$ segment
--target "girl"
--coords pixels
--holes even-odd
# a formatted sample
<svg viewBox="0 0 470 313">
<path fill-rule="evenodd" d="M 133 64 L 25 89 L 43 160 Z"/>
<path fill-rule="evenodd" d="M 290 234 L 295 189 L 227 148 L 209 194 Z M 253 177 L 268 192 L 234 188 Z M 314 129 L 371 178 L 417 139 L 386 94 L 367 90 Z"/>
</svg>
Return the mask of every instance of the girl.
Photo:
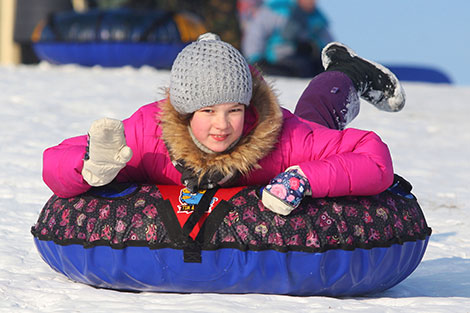
<svg viewBox="0 0 470 313">
<path fill-rule="evenodd" d="M 220 186 L 266 185 L 262 192 L 263 205 L 275 212 L 286 215 L 294 209 L 305 195 L 316 197 L 377 194 L 389 187 L 393 180 L 392 162 L 388 148 L 374 132 L 351 129 L 341 130 L 359 113 L 359 96 L 385 111 L 398 111 L 403 107 L 405 99 L 403 90 L 394 74 L 379 65 L 356 56 L 350 49 L 340 43 L 331 43 L 322 51 L 322 60 L 326 71 L 313 79 L 299 100 L 295 114 L 281 108 L 272 89 L 255 69 L 249 67 L 240 52 L 213 34 L 205 34 L 181 51 L 171 69 L 170 85 L 165 99 L 144 106 L 123 122 L 105 118 L 94 122 L 87 136 L 69 138 L 57 146 L 47 149 L 44 154 L 43 179 L 54 193 L 61 197 L 70 197 L 85 192 L 93 186 L 105 185 L 114 180 L 120 182 L 127 181 L 160 184 L 184 184 L 192 191 Z"/>
</svg>

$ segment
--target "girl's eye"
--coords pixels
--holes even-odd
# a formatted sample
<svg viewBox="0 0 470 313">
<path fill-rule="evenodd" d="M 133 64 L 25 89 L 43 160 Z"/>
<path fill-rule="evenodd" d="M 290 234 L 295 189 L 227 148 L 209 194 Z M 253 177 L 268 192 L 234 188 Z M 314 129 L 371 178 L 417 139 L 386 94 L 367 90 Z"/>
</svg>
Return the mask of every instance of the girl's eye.
<svg viewBox="0 0 470 313">
<path fill-rule="evenodd" d="M 239 112 L 243 111 L 243 108 L 241 107 L 237 107 L 230 110 L 232 112 Z"/>
</svg>

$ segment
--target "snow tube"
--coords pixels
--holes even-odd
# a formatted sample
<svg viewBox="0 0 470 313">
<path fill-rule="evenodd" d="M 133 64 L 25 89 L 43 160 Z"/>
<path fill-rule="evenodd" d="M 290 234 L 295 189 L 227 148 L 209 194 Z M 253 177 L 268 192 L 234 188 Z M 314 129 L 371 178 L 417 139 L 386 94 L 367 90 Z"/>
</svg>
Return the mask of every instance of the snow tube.
<svg viewBox="0 0 470 313">
<path fill-rule="evenodd" d="M 37 249 L 47 264 L 72 280 L 98 287 L 120 290 L 169 292 L 259 293 L 297 295 L 354 296 L 383 291 L 397 284 L 412 273 L 423 257 L 431 232 L 415 197 L 407 191 L 408 183 L 401 179 L 396 181 L 393 187 L 376 196 L 356 196 L 317 199 L 308 197 L 289 216 L 280 216 L 264 208 L 258 196 L 259 187 L 222 188 L 191 194 L 183 186 L 167 186 L 128 184 L 119 184 L 93 189 L 82 195 L 70 198 L 51 197 L 42 210 L 35 226 L 31 229 Z"/>
<path fill-rule="evenodd" d="M 46 20 L 40 22 L 35 29 L 32 36 L 34 50 L 39 59 L 55 64 L 77 64 L 85 66 L 99 65 L 105 67 L 118 67 L 127 65 L 137 67 L 146 65 L 158 68 L 170 68 L 178 53 L 189 43 L 196 40 L 198 36 L 206 31 L 201 21 L 188 14 L 163 11 L 147 11 L 124 9 L 117 10 L 91 10 L 84 13 L 79 13 L 72 11 L 61 12 L 50 15 Z"/>
<path fill-rule="evenodd" d="M 424 82 L 431 83 L 440 83 L 451 84 L 452 82 L 451 78 L 443 71 L 439 69 L 433 67 L 419 66 L 395 65 L 387 65 L 387 69 L 388 68 L 396 75 L 399 80 L 404 81 Z"/>
</svg>

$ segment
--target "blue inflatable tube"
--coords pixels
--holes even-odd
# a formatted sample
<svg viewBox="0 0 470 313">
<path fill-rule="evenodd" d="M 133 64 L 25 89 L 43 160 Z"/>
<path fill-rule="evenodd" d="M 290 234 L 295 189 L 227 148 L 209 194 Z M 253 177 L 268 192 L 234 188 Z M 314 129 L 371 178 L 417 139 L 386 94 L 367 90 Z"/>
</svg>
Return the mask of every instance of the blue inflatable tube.
<svg viewBox="0 0 470 313">
<path fill-rule="evenodd" d="M 452 81 L 448 74 L 442 70 L 432 67 L 421 66 L 405 65 L 387 65 L 387 67 L 396 75 L 399 80 L 404 81 L 424 82 L 429 83 L 435 83 L 452 84 Z"/>
<path fill-rule="evenodd" d="M 120 290 L 190 293 L 195 292 L 280 294 L 293 295 L 357 296 L 383 291 L 396 285 L 410 275 L 420 263 L 425 252 L 431 231 L 415 198 L 407 190 L 406 182 L 401 181 L 382 194 L 371 197 L 347 197 L 318 199 L 306 198 L 299 208 L 285 218 L 264 209 L 258 198 L 256 187 L 239 188 L 224 195 L 225 189 L 206 191 L 190 215 L 184 201 L 188 196 L 181 186 L 126 185 L 110 192 L 109 187 L 93 190 L 78 197 L 63 199 L 53 196 L 44 207 L 32 232 L 36 246 L 42 258 L 55 270 L 75 281 L 98 287 Z M 187 220 L 183 223 L 176 218 L 182 211 Z M 191 233 L 197 223 L 201 226 L 196 235 Z M 178 200 L 172 199 L 171 193 L 180 196 Z"/>
<path fill-rule="evenodd" d="M 187 44 L 183 43 L 147 43 L 141 42 L 137 43 L 127 42 L 89 42 L 85 43 L 41 42 L 34 45 L 35 52 L 40 59 L 53 64 L 76 64 L 84 66 L 93 66 L 97 65 L 105 67 L 112 67 L 131 66 L 135 67 L 150 66 L 161 69 L 170 68 L 177 55 Z"/>
<path fill-rule="evenodd" d="M 193 15 L 159 10 L 144 10 L 118 9 L 116 10 L 91 10 L 81 13 L 73 11 L 59 12 L 50 15 L 47 20 L 41 21 L 33 32 L 33 47 L 38 58 L 54 64 L 76 64 L 87 66 L 119 67 L 124 66 L 140 67 L 145 65 L 165 69 L 170 68 L 178 53 L 188 44 L 206 31 L 202 21 Z"/>
<path fill-rule="evenodd" d="M 426 249 L 428 238 L 402 244 L 395 244 L 387 248 L 357 249 L 352 251 L 332 250 L 321 253 L 258 251 L 242 251 L 234 249 L 222 249 L 214 251 L 202 251 L 202 263 L 183 263 L 182 251 L 170 249 L 153 250 L 140 247 L 127 247 L 124 251 L 102 246 L 86 249 L 79 245 L 60 246 L 51 241 L 42 241 L 35 238 L 36 247 L 46 262 L 55 270 L 63 274 L 72 280 L 98 287 L 122 290 L 192 293 L 197 292 L 226 293 L 259 293 L 307 296 L 312 295 L 337 296 L 355 296 L 379 292 L 390 288 L 401 282 L 413 272 L 420 262 Z"/>
</svg>

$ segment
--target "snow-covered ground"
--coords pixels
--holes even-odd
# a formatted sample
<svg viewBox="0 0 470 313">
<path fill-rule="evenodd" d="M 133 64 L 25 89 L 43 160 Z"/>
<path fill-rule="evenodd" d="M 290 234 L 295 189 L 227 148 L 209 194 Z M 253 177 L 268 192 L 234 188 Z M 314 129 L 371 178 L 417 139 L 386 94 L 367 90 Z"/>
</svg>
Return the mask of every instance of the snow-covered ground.
<svg viewBox="0 0 470 313">
<path fill-rule="evenodd" d="M 35 222 L 42 207 L 51 194 L 41 179 L 42 151 L 68 137 L 86 133 L 93 120 L 105 116 L 124 119 L 142 105 L 162 97 L 162 87 L 169 84 L 168 72 L 145 68 L 137 70 L 132 68 L 108 69 L 41 64 L 36 66 L 0 67 L 0 308 L 1 312 L 238 312 L 399 312 L 470 312 L 470 133 L 468 120 L 470 115 L 470 87 L 408 83 L 404 84 L 408 99 L 406 107 L 400 113 L 384 113 L 363 102 L 360 116 L 349 126 L 376 131 L 388 144 L 393 154 L 396 172 L 410 180 L 433 232 L 427 251 L 421 264 L 411 276 L 395 287 L 382 293 L 360 298 L 299 297 L 264 295 L 179 294 L 129 293 L 98 289 L 71 281 L 54 271 L 41 259 L 34 246 L 30 229 Z M 277 88 L 282 104 L 291 109 L 307 84 L 308 80 L 277 78 L 271 78 Z"/>
</svg>

